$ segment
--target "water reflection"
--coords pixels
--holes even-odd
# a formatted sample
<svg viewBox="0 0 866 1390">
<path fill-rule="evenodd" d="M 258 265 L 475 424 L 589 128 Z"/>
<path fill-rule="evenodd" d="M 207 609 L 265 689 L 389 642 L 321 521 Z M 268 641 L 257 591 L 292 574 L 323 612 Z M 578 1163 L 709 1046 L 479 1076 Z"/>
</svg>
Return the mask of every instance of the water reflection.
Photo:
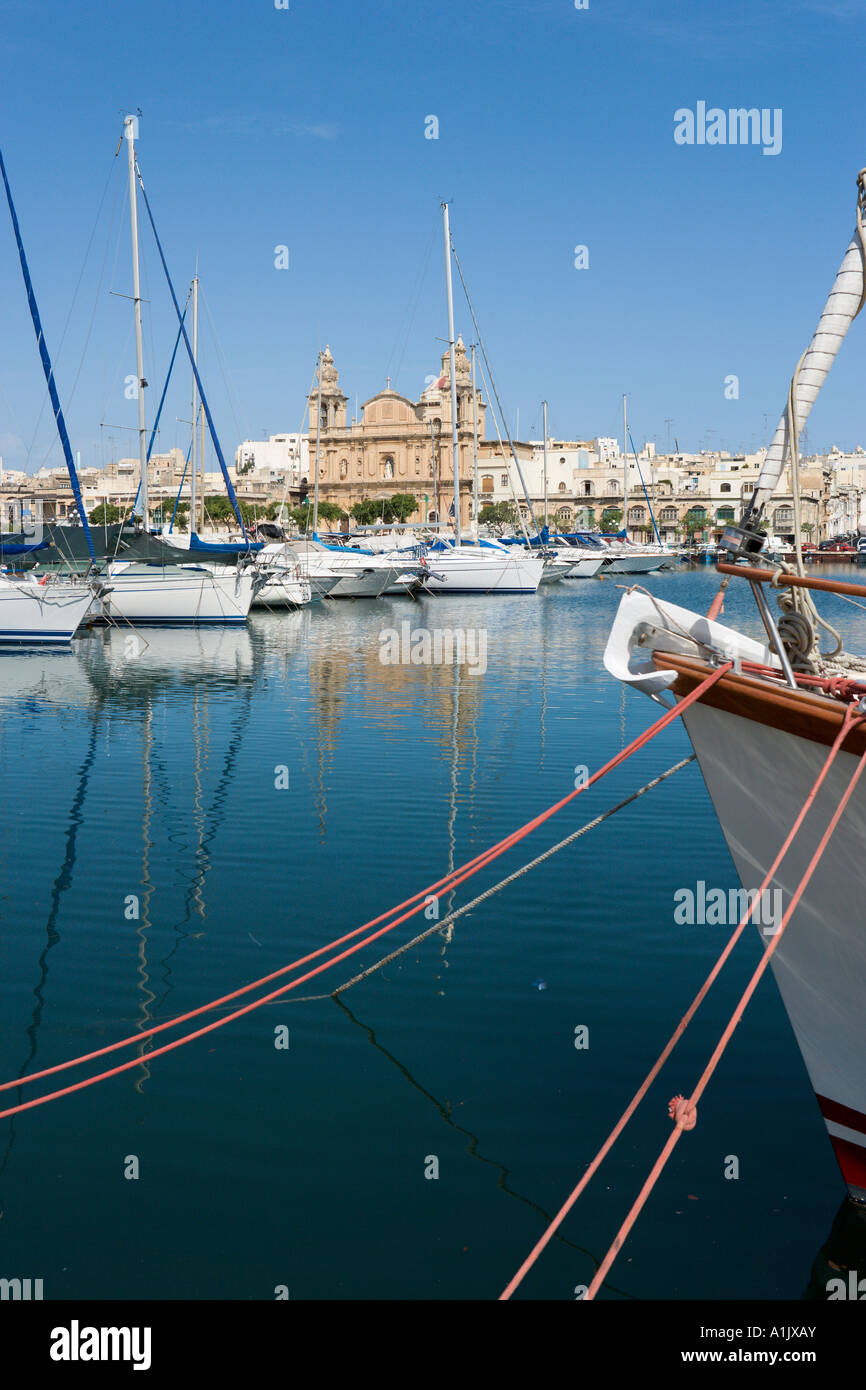
<svg viewBox="0 0 866 1390">
<path fill-rule="evenodd" d="M 154 1021 L 153 1001 L 157 1000 L 157 1014 L 172 990 L 170 963 L 187 932 L 193 909 L 205 916 L 204 890 L 211 863 L 210 844 L 220 828 L 221 816 L 237 761 L 255 687 L 255 648 L 246 629 L 160 631 L 143 638 L 138 634 L 112 628 L 79 641 L 68 652 L 28 652 L 4 654 L 0 698 L 27 716 L 79 707 L 86 709 L 90 727 L 67 822 L 63 863 L 53 881 L 32 1016 L 26 1030 L 28 1052 L 15 1075 L 28 1073 L 37 1055 L 48 980 L 49 955 L 61 939 L 59 924 L 63 899 L 73 883 L 79 834 L 85 823 L 86 796 L 100 737 L 114 709 L 131 705 L 140 717 L 141 851 L 138 901 L 129 920 L 135 922 L 137 988 L 140 995 L 137 1029 L 143 1031 Z M 193 825 L 197 838 L 194 872 L 187 891 L 183 918 L 173 925 L 175 944 L 159 961 L 164 988 L 159 1000 L 151 987 L 148 939 L 151 928 L 151 827 L 155 802 L 162 817 L 170 815 L 171 784 L 161 753 L 155 755 L 154 700 L 183 685 L 194 685 L 192 784 L 195 791 Z M 201 812 L 202 747 L 206 725 L 199 711 L 214 678 L 241 684 L 241 703 L 227 742 L 224 765 L 208 813 Z M 14 1117 L 0 1170 L 5 1168 L 14 1139 Z M 135 1085 L 140 1089 L 149 1072 L 144 1063 Z M 142 1057 L 153 1044 L 146 1039 L 140 1049 Z M 180 838 L 178 845 L 182 853 L 189 848 Z"/>
<path fill-rule="evenodd" d="M 432 1105 L 446 1124 L 467 1139 L 466 1152 L 473 1159 L 495 1170 L 497 1188 L 509 1197 L 529 1207 L 540 1216 L 539 1232 L 550 1223 L 554 1215 L 530 1198 L 509 1186 L 509 1169 L 499 1161 L 486 1156 L 479 1151 L 480 1138 L 455 1120 L 450 1102 L 440 1100 L 424 1087 L 406 1066 L 379 1042 L 373 1029 L 355 1016 L 340 996 L 332 996 L 334 1003 L 339 1007 L 351 1024 L 364 1034 L 369 1044 L 391 1064 L 422 1097 Z M 568 1239 L 558 1230 L 553 1237 L 556 1241 L 590 1260 L 597 1271 L 601 1259 L 585 1248 Z M 633 1295 L 609 1281 L 605 1281 L 603 1287 L 606 1292 L 616 1294 L 625 1299 L 634 1299 Z"/>
</svg>

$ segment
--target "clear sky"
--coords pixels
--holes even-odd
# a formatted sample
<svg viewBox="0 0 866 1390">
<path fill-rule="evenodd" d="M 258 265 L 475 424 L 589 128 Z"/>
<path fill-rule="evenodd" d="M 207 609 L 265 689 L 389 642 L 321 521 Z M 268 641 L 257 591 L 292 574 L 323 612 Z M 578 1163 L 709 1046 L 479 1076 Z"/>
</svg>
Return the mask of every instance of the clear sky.
<svg viewBox="0 0 866 1390">
<path fill-rule="evenodd" d="M 240 439 L 300 428 L 318 348 L 329 342 L 351 407 L 386 383 L 416 400 L 437 363 L 446 333 L 440 201 L 452 203 L 452 228 L 510 426 L 537 438 L 546 395 L 551 434 L 566 438 L 621 434 L 621 394 L 627 391 L 634 440 L 677 438 L 681 448 L 753 449 L 768 440 L 853 228 L 856 174 L 866 162 L 866 0 L 593 0 L 579 11 L 572 0 L 288 0 L 139 0 L 0 0 L 0 137 L 74 447 L 85 465 L 135 453 L 136 408 L 123 383 L 135 370 L 124 150 L 115 158 L 123 111 L 141 109 L 139 159 L 173 274 L 185 295 L 197 256 L 203 292 L 201 367 L 229 462 Z M 6 209 L 0 206 L 0 449 L 10 469 L 60 462 Z M 866 369 L 866 316 L 852 330 L 807 429 L 809 451 L 866 442 L 860 411 Z M 782 112 L 782 150 L 765 155 L 761 145 L 676 144 L 674 112 L 699 104 Z M 151 421 L 174 342 L 171 312 L 152 242 L 143 227 L 146 370 Z M 159 445 L 186 447 L 190 376 L 184 366 L 169 396 Z M 468 343 L 472 325 L 457 281 L 457 327 Z M 289 269 L 274 268 L 278 246 L 288 246 Z M 576 246 L 587 246 L 589 265 L 575 269 Z M 739 378 L 739 398 L 724 395 L 729 376 Z"/>
</svg>

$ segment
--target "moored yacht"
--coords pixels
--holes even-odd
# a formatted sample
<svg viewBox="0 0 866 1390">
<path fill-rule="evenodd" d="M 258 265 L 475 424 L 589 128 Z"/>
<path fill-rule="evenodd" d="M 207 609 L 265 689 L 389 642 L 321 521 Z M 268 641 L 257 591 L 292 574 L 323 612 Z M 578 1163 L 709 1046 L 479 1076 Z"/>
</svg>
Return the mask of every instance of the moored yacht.
<svg viewBox="0 0 866 1390">
<path fill-rule="evenodd" d="M 712 680 L 682 717 L 744 890 L 756 903 L 759 888 L 780 896 L 782 913 L 755 912 L 765 951 L 790 1021 L 850 1196 L 866 1203 L 866 937 L 859 907 L 866 892 L 863 846 L 866 841 L 866 780 L 857 781 L 866 763 L 866 659 L 845 653 L 840 635 L 820 617 L 814 601 L 823 592 L 862 597 L 863 585 L 806 576 L 799 536 L 800 483 L 799 437 L 844 337 L 866 298 L 866 169 L 859 174 L 856 227 L 810 345 L 795 369 L 786 403 L 751 500 L 739 525 L 728 527 L 720 541 L 722 587 L 707 617 L 632 591 L 622 599 L 604 656 L 610 674 L 662 703 L 673 704 Z M 781 572 L 774 563 L 762 568 L 763 520 L 786 463 L 790 471 L 795 513 L 795 566 Z M 760 643 L 717 621 L 726 585 L 732 580 L 751 587 L 767 640 Z M 819 648 L 819 628 L 830 635 L 827 650 Z"/>
<path fill-rule="evenodd" d="M 50 645 L 69 643 L 94 604 L 94 593 L 87 579 L 56 575 L 16 577 L 0 575 L 0 644 Z"/>
<path fill-rule="evenodd" d="M 428 574 L 425 580 L 425 589 L 437 593 L 529 594 L 537 591 L 544 569 L 544 560 L 517 547 L 511 549 L 494 541 L 480 541 L 476 544 L 466 542 L 456 543 L 437 541 L 427 549 Z"/>
</svg>

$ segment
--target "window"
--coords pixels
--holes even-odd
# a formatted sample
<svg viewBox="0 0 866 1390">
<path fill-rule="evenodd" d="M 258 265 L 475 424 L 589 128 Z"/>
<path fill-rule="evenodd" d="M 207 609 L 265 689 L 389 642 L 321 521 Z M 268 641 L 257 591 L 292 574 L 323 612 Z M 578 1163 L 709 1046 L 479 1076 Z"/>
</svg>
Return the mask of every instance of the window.
<svg viewBox="0 0 866 1390">
<path fill-rule="evenodd" d="M 677 513 L 676 508 L 672 506 L 661 508 L 659 515 L 660 522 L 667 523 L 676 522 L 677 518 Z"/>
<path fill-rule="evenodd" d="M 557 509 L 555 513 L 555 518 L 559 523 L 571 522 L 572 514 L 570 507 L 565 506 Z"/>
<path fill-rule="evenodd" d="M 777 508 L 774 514 L 774 525 L 777 530 L 793 526 L 793 509 L 787 506 L 783 506 Z"/>
<path fill-rule="evenodd" d="M 566 463 L 566 457 L 561 455 L 559 461 L 561 465 L 565 465 Z"/>
<path fill-rule="evenodd" d="M 567 485 L 565 481 L 561 481 L 558 485 L 558 492 L 567 492 Z"/>
<path fill-rule="evenodd" d="M 613 479 L 609 479 L 607 483 L 607 493 L 610 495 L 616 495 L 619 491 L 619 484 L 617 480 Z"/>
<path fill-rule="evenodd" d="M 583 485 L 584 495 L 587 496 L 593 496 L 593 484 L 589 481 L 585 481 Z"/>
<path fill-rule="evenodd" d="M 720 484 L 720 493 L 730 493 L 732 489 L 732 485 L 728 482 Z"/>
<path fill-rule="evenodd" d="M 492 494 L 494 490 L 494 480 L 492 475 L 482 475 L 481 482 L 481 489 L 482 493 Z"/>
<path fill-rule="evenodd" d="M 503 489 L 508 487 L 508 474 L 501 474 L 500 484 Z"/>
<path fill-rule="evenodd" d="M 629 512 L 629 520 L 634 523 L 639 523 L 644 521 L 646 515 L 644 507 L 640 506 L 636 506 L 631 508 Z"/>
</svg>

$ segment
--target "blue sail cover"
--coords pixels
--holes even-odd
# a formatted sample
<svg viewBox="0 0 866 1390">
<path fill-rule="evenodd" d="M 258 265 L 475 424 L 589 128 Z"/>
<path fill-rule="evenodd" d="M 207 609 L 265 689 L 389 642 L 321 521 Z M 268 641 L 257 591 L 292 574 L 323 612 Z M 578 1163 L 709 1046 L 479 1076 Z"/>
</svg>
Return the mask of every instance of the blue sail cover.
<svg viewBox="0 0 866 1390">
<path fill-rule="evenodd" d="M 38 542 L 31 544 L 11 543 L 13 544 L 4 544 L 1 536 L 0 539 L 0 555 L 4 556 L 9 555 L 13 556 L 17 555 L 28 554 L 49 548 L 51 544 L 50 540 L 44 539 Z"/>
<path fill-rule="evenodd" d="M 245 555 L 262 549 L 263 542 L 244 542 L 240 543 L 224 542 L 205 542 L 193 531 L 190 537 L 189 554 L 212 558 L 225 557 L 235 557 L 239 555 Z"/>
</svg>

